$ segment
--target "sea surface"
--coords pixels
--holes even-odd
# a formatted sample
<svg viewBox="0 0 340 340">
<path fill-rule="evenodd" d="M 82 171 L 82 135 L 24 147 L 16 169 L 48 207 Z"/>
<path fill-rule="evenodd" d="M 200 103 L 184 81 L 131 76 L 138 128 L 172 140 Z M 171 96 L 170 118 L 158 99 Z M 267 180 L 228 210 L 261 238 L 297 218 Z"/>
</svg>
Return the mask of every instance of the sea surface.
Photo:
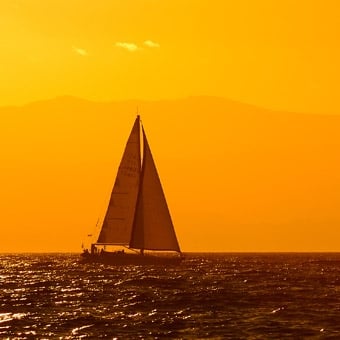
<svg viewBox="0 0 340 340">
<path fill-rule="evenodd" d="M 225 254 L 186 254 L 186 259 L 181 265 L 168 267 L 146 266 L 121 266 L 113 267 L 95 264 L 79 264 L 79 254 L 0 254 L 0 339 L 98 339 L 102 338 L 117 339 L 273 339 L 340 339 L 340 254 Z"/>
</svg>

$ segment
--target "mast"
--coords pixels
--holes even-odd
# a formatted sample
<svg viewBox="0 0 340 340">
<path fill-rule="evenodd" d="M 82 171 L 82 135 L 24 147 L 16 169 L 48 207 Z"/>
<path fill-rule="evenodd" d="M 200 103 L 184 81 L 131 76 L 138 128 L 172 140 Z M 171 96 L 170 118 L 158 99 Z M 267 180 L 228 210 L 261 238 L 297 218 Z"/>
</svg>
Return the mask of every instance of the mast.
<svg viewBox="0 0 340 340">
<path fill-rule="evenodd" d="M 142 204 L 140 202 L 142 198 L 141 194 L 143 185 L 143 181 L 145 169 L 145 161 L 144 163 L 145 156 L 145 152 L 146 144 L 144 140 L 144 129 L 142 124 L 140 120 L 140 126 L 142 127 L 143 137 L 143 157 L 141 171 L 140 175 L 138 192 L 137 197 L 134 215 L 131 233 L 130 246 L 134 243 L 133 242 L 136 232 L 136 223 L 138 211 L 138 207 Z M 140 231 L 139 240 L 141 241 L 139 246 L 137 249 L 139 248 L 140 250 L 141 255 L 144 255 L 144 233 L 142 229 Z M 138 119 L 141 116 L 137 115 Z M 142 211 L 138 212 L 142 214 Z"/>
</svg>

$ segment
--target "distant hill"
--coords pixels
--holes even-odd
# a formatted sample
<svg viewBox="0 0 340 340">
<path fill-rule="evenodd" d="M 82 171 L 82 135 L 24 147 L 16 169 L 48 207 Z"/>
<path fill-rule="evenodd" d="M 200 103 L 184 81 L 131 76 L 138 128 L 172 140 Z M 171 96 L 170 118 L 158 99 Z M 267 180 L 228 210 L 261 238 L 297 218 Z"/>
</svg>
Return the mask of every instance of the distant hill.
<svg viewBox="0 0 340 340">
<path fill-rule="evenodd" d="M 138 108 L 157 164 L 182 248 L 188 251 L 312 251 L 340 250 L 340 115 L 307 114 L 272 111 L 216 97 L 191 97 L 177 100 L 104 102 L 94 102 L 68 96 L 64 96 L 19 107 L 0 107 L 1 180 L 0 200 L 3 204 L 2 222 L 6 227 L 0 242 L 0 251 L 28 250 L 76 250 L 84 235 L 92 231 L 98 217 L 103 214 L 123 149 Z"/>
</svg>

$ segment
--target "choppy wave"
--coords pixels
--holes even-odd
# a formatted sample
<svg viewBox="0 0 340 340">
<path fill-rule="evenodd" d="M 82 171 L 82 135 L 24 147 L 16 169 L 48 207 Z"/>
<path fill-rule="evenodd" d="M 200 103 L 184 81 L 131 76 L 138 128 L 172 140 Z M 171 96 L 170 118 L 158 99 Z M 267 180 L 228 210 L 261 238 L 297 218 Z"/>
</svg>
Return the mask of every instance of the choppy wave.
<svg viewBox="0 0 340 340">
<path fill-rule="evenodd" d="M 95 264 L 80 265 L 78 255 L 66 254 L 2 254 L 0 258 L 0 338 L 21 339 L 51 338 L 74 339 L 89 338 L 94 339 L 107 337 L 121 339 L 152 338 L 167 338 L 190 339 L 203 338 L 226 339 L 340 338 L 340 254 L 189 254 L 181 265 L 168 267 L 146 266 L 123 266 L 113 267 Z"/>
</svg>

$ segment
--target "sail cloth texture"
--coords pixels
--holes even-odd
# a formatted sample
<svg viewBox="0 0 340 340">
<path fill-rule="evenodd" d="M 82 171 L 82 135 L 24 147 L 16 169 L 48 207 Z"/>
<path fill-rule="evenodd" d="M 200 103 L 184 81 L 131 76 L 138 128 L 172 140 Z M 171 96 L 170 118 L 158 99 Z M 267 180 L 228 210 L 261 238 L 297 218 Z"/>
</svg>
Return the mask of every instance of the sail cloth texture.
<svg viewBox="0 0 340 340">
<path fill-rule="evenodd" d="M 126 145 L 118 171 L 115 183 L 111 195 L 107 211 L 104 220 L 98 239 L 97 243 L 122 244 L 128 245 L 130 242 L 132 228 L 135 211 L 140 179 L 141 167 L 140 142 L 140 125 L 139 116 L 137 116 Z"/>
<path fill-rule="evenodd" d="M 162 187 L 157 171 L 145 133 L 143 128 L 143 143 L 144 147 L 143 158 L 143 163 L 140 186 L 137 202 L 130 246 L 131 248 L 153 250 L 163 250 L 176 251 L 180 252 L 180 250 L 169 211 Z"/>
</svg>

